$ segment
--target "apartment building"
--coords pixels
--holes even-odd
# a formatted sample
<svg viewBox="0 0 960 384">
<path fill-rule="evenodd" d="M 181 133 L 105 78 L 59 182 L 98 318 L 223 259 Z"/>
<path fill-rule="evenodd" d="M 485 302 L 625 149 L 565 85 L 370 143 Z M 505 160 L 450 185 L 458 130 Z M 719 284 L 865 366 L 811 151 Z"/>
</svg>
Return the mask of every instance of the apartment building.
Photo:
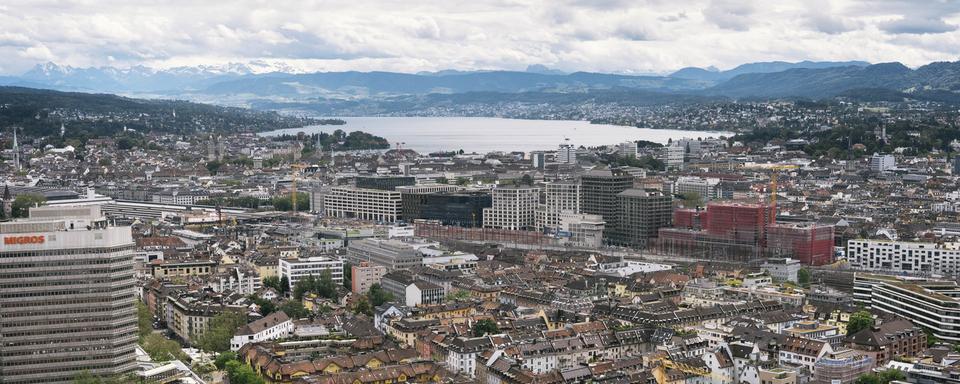
<svg viewBox="0 0 960 384">
<path fill-rule="evenodd" d="M 356 241 L 351 241 L 347 248 L 347 261 L 352 265 L 359 265 L 363 262 L 368 262 L 372 265 L 380 265 L 386 267 L 388 272 L 398 269 L 408 269 L 422 264 L 422 257 L 416 250 L 413 244 L 399 240 L 391 239 L 370 238 Z"/>
<path fill-rule="evenodd" d="M 883 271 L 913 274 L 917 275 L 940 274 L 954 276 L 960 275 L 960 243 L 931 243 L 875 240 L 850 240 L 847 244 L 847 251 L 846 256 L 852 267 L 869 271 Z"/>
<path fill-rule="evenodd" d="M 343 260 L 337 258 L 322 256 L 314 256 L 303 258 L 283 258 L 278 260 L 278 271 L 280 278 L 287 277 L 291 291 L 299 280 L 312 276 L 319 278 L 325 271 L 329 272 L 333 281 L 338 284 L 342 284 L 343 280 Z"/>
<path fill-rule="evenodd" d="M 951 342 L 960 342 L 960 288 L 956 281 L 952 281 L 861 273 L 856 273 L 854 279 L 854 302 L 869 308 L 910 320 L 913 324 L 928 329 L 937 338 Z"/>
</svg>

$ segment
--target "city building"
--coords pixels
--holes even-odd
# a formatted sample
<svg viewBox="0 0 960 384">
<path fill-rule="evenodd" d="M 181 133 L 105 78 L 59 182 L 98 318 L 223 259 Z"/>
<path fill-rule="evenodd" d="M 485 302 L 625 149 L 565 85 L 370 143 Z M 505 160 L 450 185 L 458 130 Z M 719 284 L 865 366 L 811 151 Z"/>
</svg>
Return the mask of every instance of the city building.
<svg viewBox="0 0 960 384">
<path fill-rule="evenodd" d="M 869 168 L 871 172 L 882 172 L 893 169 L 896 167 L 895 157 L 890 154 L 881 155 L 876 153 L 870 157 L 869 162 Z"/>
<path fill-rule="evenodd" d="M 294 322 L 282 311 L 276 311 L 262 318 L 249 323 L 238 330 L 231 339 L 230 348 L 233 351 L 237 351 L 242 347 L 248 343 L 256 343 L 271 340 L 283 339 L 293 335 L 294 329 Z"/>
<path fill-rule="evenodd" d="M 400 269 L 408 269 L 413 267 L 422 265 L 422 258 L 415 248 L 409 243 L 393 239 L 389 239 L 369 238 L 350 242 L 347 248 L 347 261 L 352 265 L 359 265 L 363 262 L 368 262 L 372 265 L 378 265 L 386 267 L 388 271 Z"/>
<path fill-rule="evenodd" d="M 787 258 L 769 258 L 761 265 L 761 269 L 769 274 L 776 281 L 797 283 L 799 270 L 801 269 L 801 264 L 799 260 Z"/>
<path fill-rule="evenodd" d="M 679 143 L 673 143 L 664 147 L 663 146 L 661 158 L 668 170 L 669 169 L 683 170 L 684 162 L 686 152 L 684 147 L 680 146 Z"/>
<path fill-rule="evenodd" d="M 492 206 L 492 197 L 490 192 L 484 191 L 467 191 L 452 193 L 438 193 L 425 195 L 424 203 L 418 218 L 426 220 L 435 220 L 444 225 L 450 225 L 471 228 L 481 227 L 483 223 L 483 210 Z"/>
<path fill-rule="evenodd" d="M 460 189 L 458 186 L 445 184 L 426 184 L 428 185 L 400 186 L 394 189 L 401 193 L 401 209 L 403 219 L 408 221 L 423 218 L 422 211 L 428 204 L 428 197 L 434 194 L 444 192 L 454 192 Z"/>
<path fill-rule="evenodd" d="M 363 294 L 367 292 L 372 285 L 380 283 L 382 277 L 387 271 L 386 267 L 382 265 L 373 265 L 366 261 L 351 266 L 351 291 L 356 294 Z"/>
<path fill-rule="evenodd" d="M 960 342 L 960 288 L 956 281 L 952 281 L 884 275 L 879 275 L 857 272 L 854 277 L 853 295 L 854 303 L 878 311 L 910 320 L 913 324 L 927 329 L 937 338 L 953 343 Z"/>
<path fill-rule="evenodd" d="M 587 172 L 580 177 L 581 189 L 581 212 L 586 214 L 599 215 L 603 218 L 607 229 L 617 228 L 621 210 L 619 206 L 618 194 L 633 187 L 634 178 L 630 175 L 612 171 L 608 169 L 595 169 Z M 609 239 L 612 231 L 608 230 L 603 234 Z"/>
<path fill-rule="evenodd" d="M 385 291 L 389 292 L 399 301 L 408 307 L 414 307 L 424 305 L 440 304 L 444 296 L 444 291 L 441 286 L 425 281 L 415 279 L 409 271 L 393 271 L 384 275 L 381 281 L 381 285 Z"/>
<path fill-rule="evenodd" d="M 612 243 L 620 245 L 641 248 L 645 248 L 649 240 L 657 237 L 659 229 L 670 225 L 673 212 L 673 200 L 671 196 L 656 190 L 629 189 L 617 194 L 620 211 L 617 226 L 611 239 Z"/>
<path fill-rule="evenodd" d="M 531 186 L 504 186 L 492 189 L 492 206 L 483 210 L 483 227 L 513 230 L 530 230 L 535 227 L 536 211 L 539 200 L 539 188 Z"/>
<path fill-rule="evenodd" d="M 396 190 L 399 187 L 416 185 L 416 178 L 409 176 L 374 176 L 370 177 L 366 176 L 359 176 L 355 178 L 355 187 L 362 189 L 372 189 L 392 191 Z"/>
<path fill-rule="evenodd" d="M 322 256 L 314 256 L 305 258 L 280 258 L 278 264 L 278 274 L 281 279 L 287 277 L 290 289 L 292 291 L 297 282 L 309 276 L 320 278 L 325 271 L 328 271 L 333 281 L 338 284 L 342 284 L 344 276 L 343 273 L 343 260 L 337 258 Z"/>
<path fill-rule="evenodd" d="M 323 208 L 327 216 L 343 218 L 354 218 L 366 220 L 389 222 L 394 222 L 401 219 L 402 209 L 401 193 L 396 191 L 376 189 L 367 189 L 351 187 L 336 187 L 323 196 Z"/>
<path fill-rule="evenodd" d="M 846 251 L 846 257 L 851 266 L 860 270 L 906 273 L 921 275 L 938 274 L 953 276 L 960 276 L 960 243 L 932 243 L 876 240 L 848 240 Z"/>
<path fill-rule="evenodd" d="M 567 236 L 570 243 L 574 246 L 592 248 L 597 248 L 602 247 L 605 228 L 605 223 L 601 215 L 597 215 L 570 213 L 562 213 L 560 216 L 560 223 L 557 235 L 562 237 Z"/>
<path fill-rule="evenodd" d="M 577 149 L 571 144 L 561 144 L 557 152 L 556 159 L 556 163 L 571 164 L 576 164 L 577 160 Z"/>
<path fill-rule="evenodd" d="M 545 168 L 546 160 L 546 154 L 542 151 L 534 151 L 530 153 L 531 165 L 537 169 L 541 169 L 541 170 Z"/>
<path fill-rule="evenodd" d="M 848 337 L 848 341 L 851 347 L 872 358 L 879 367 L 895 358 L 902 357 L 914 357 L 919 356 L 927 349 L 927 337 L 924 331 L 909 321 L 902 319 L 896 319 L 889 321 L 884 321 L 873 327 L 861 330 Z"/>
<path fill-rule="evenodd" d="M 259 291 L 262 287 L 262 281 L 260 276 L 253 270 L 247 268 L 235 267 L 230 267 L 208 279 L 210 287 L 216 292 L 231 292 L 243 295 L 249 295 Z"/>
<path fill-rule="evenodd" d="M 133 256 L 134 244 L 130 226 L 110 226 L 97 205 L 71 207 L 67 206 L 31 208 L 27 219 L 0 223 L 0 236 L 4 237 L 0 250 L 0 348 L 0 382 L 7 384 L 46 383 L 73 383 L 76 375 L 86 372 L 99 376 L 111 376 L 132 373 L 136 368 L 137 321 L 135 305 L 135 286 Z"/>
<path fill-rule="evenodd" d="M 771 223 L 766 228 L 766 243 L 767 253 L 773 257 L 788 257 L 799 260 L 801 264 L 817 266 L 829 264 L 834 261 L 834 226 L 815 223 Z"/>
<path fill-rule="evenodd" d="M 537 211 L 537 228 L 555 231 L 559 228 L 561 214 L 568 213 L 579 214 L 581 209 L 581 189 L 579 183 L 568 181 L 547 183 L 543 185 L 544 203 L 540 205 Z"/>
<path fill-rule="evenodd" d="M 674 194 L 694 194 L 699 197 L 702 202 L 705 203 L 716 198 L 718 195 L 718 187 L 720 183 L 720 179 L 716 178 L 686 177 L 680 177 L 675 183 L 673 191 Z"/>
</svg>

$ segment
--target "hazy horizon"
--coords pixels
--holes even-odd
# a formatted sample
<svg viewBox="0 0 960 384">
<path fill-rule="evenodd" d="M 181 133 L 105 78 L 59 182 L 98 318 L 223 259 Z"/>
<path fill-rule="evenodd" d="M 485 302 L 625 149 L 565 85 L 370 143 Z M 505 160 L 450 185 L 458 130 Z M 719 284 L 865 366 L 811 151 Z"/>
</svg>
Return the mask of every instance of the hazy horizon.
<svg viewBox="0 0 960 384">
<path fill-rule="evenodd" d="M 568 72 L 580 71 L 631 74 L 663 74 L 690 66 L 729 69 L 744 63 L 768 61 L 834 61 L 901 62 L 912 68 L 936 61 L 960 60 L 960 1 L 913 2 L 902 0 L 791 1 L 777 2 L 710 0 L 666 1 L 662 0 L 630 1 L 621 0 L 388 2 L 384 1 L 263 2 L 250 0 L 225 3 L 176 1 L 162 2 L 11 0 L 0 6 L 0 51 L 5 59 L 0 65 L 0 75 L 19 75 L 38 64 L 49 62 L 76 67 L 130 67 L 140 65 L 159 68 L 253 62 L 266 68 L 303 72 L 330 71 L 387 71 L 411 73 L 445 70 L 523 70 L 532 64 Z"/>
</svg>

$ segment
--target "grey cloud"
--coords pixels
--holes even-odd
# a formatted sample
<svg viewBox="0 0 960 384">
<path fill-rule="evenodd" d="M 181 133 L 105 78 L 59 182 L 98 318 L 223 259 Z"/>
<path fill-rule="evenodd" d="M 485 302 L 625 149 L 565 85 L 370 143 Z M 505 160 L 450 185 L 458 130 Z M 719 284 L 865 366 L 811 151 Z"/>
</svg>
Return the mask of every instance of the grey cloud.
<svg viewBox="0 0 960 384">
<path fill-rule="evenodd" d="M 707 8 L 703 9 L 703 15 L 707 20 L 721 28 L 739 31 L 744 31 L 749 30 L 754 21 L 753 14 L 755 10 L 752 1 L 720 0 L 712 0 Z"/>
<path fill-rule="evenodd" d="M 950 24 L 939 18 L 906 17 L 901 19 L 887 22 L 879 24 L 880 29 L 890 33 L 899 34 L 935 34 L 949 32 L 957 30 L 958 26 Z"/>
</svg>

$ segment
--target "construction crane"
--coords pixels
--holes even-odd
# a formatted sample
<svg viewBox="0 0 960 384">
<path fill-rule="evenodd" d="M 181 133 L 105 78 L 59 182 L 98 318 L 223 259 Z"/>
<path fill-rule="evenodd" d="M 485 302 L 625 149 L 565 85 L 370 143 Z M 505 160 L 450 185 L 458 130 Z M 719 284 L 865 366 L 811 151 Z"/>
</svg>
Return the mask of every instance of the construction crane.
<svg viewBox="0 0 960 384">
<path fill-rule="evenodd" d="M 302 164 L 297 163 L 291 165 L 291 203 L 292 207 L 293 215 L 296 215 L 298 210 L 298 204 L 297 199 L 298 195 L 297 190 L 297 178 L 301 170 L 306 167 Z"/>
<path fill-rule="evenodd" d="M 792 170 L 800 168 L 796 165 L 775 165 L 768 168 L 771 170 L 770 177 L 770 219 L 769 223 L 773 224 L 776 220 L 777 208 L 777 198 L 778 182 L 777 180 L 779 172 L 785 170 Z"/>
</svg>

